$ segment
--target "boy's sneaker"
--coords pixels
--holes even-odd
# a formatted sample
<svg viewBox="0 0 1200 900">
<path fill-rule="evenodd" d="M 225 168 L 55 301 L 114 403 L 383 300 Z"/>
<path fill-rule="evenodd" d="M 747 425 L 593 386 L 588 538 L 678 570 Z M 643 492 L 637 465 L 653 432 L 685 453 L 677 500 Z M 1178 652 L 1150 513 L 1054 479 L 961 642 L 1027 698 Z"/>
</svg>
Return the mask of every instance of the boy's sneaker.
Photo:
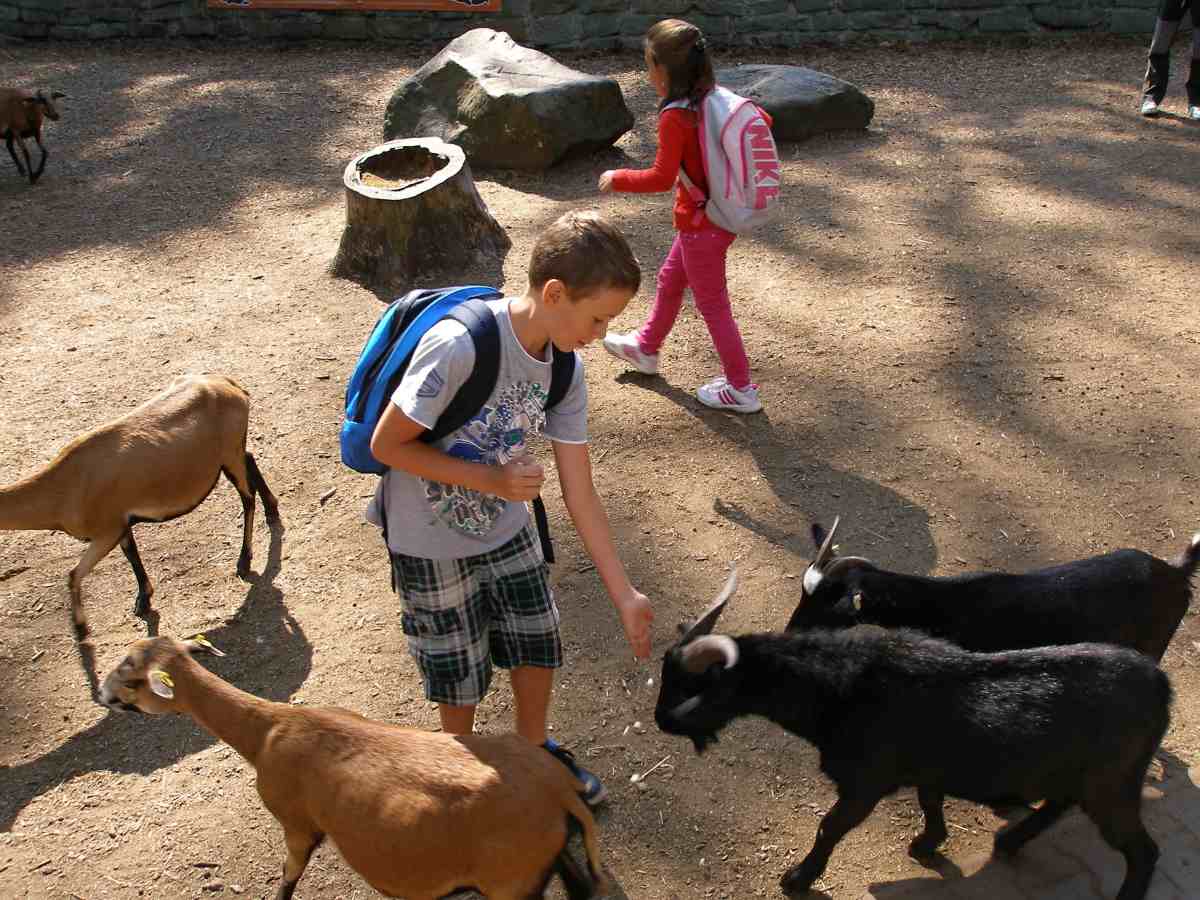
<svg viewBox="0 0 1200 900">
<path fill-rule="evenodd" d="M 741 413 L 755 413 L 762 409 L 757 385 L 751 384 L 742 389 L 733 388 L 724 376 L 718 376 L 697 389 L 696 396 L 706 406 L 717 409 Z"/>
<path fill-rule="evenodd" d="M 548 738 L 541 746 L 552 754 L 568 768 L 584 785 L 584 789 L 581 793 L 582 798 L 588 806 L 596 806 L 604 801 L 607 797 L 607 790 L 597 776 L 577 764 L 572 753 L 564 748 L 552 738 Z"/>
<path fill-rule="evenodd" d="M 1193 105 L 1189 107 L 1188 116 L 1192 121 L 1200 121 L 1200 105 Z"/>
<path fill-rule="evenodd" d="M 1151 97 L 1146 97 L 1141 105 L 1140 112 L 1142 116 L 1151 117 L 1159 115 L 1161 111 L 1158 102 Z"/>
<path fill-rule="evenodd" d="M 603 346 L 612 355 L 628 363 L 637 371 L 649 375 L 653 375 L 658 373 L 659 354 L 647 354 L 641 351 L 637 338 L 636 331 L 625 334 L 609 333 L 603 340 Z"/>
</svg>

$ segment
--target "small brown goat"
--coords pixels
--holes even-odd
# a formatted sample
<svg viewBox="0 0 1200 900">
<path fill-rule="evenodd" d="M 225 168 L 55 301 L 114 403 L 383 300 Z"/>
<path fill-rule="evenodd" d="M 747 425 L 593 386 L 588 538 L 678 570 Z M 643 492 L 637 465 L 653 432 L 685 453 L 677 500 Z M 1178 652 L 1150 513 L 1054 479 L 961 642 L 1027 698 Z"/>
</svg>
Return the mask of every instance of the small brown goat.
<svg viewBox="0 0 1200 900">
<path fill-rule="evenodd" d="M 224 655 L 201 635 L 184 642 L 161 636 L 132 643 L 123 661 L 104 679 L 101 701 L 112 709 L 153 713 L 185 713 L 241 754 L 257 770 L 256 787 L 264 804 L 284 829 L 287 853 L 277 900 L 290 899 L 314 849 L 329 836 L 350 866 L 381 894 L 413 900 L 436 900 L 462 889 L 476 889 L 491 900 L 531 900 L 542 897 L 553 874 L 561 876 L 571 900 L 589 900 L 604 884 L 594 819 L 578 793 L 583 787 L 561 762 L 519 735 L 457 737 L 377 722 L 340 708 L 312 708 L 267 701 L 237 689 L 192 660 L 191 651 Z M 582 829 L 589 870 L 585 873 L 567 851 L 568 834 L 575 823 Z"/>
<path fill-rule="evenodd" d="M 35 93 L 20 89 L 0 88 L 0 133 L 4 137 L 8 151 L 23 178 L 27 173 L 31 184 L 35 184 L 44 170 L 48 152 L 42 140 L 42 126 L 44 118 L 56 121 L 61 118 L 54 101 L 67 96 L 55 90 L 47 96 L 41 88 Z M 41 157 L 36 171 L 32 165 L 30 153 L 23 139 L 33 137 L 41 151 Z M 14 140 L 19 145 L 25 160 L 24 167 L 14 151 Z"/>
<path fill-rule="evenodd" d="M 223 472 L 237 489 L 243 503 L 244 527 L 238 573 L 244 577 L 249 570 L 256 493 L 261 495 L 268 523 L 278 521 L 277 503 L 246 446 L 249 410 L 249 395 L 228 377 L 214 376 L 179 376 L 165 390 L 126 415 L 74 439 L 44 470 L 0 490 L 0 530 L 60 530 L 89 544 L 69 577 L 71 609 L 77 635 L 81 639 L 89 633 L 81 595 L 82 580 L 119 542 L 140 586 L 133 613 L 141 617 L 148 616 L 153 589 L 133 539 L 133 524 L 166 521 L 190 512 L 210 494 Z"/>
</svg>

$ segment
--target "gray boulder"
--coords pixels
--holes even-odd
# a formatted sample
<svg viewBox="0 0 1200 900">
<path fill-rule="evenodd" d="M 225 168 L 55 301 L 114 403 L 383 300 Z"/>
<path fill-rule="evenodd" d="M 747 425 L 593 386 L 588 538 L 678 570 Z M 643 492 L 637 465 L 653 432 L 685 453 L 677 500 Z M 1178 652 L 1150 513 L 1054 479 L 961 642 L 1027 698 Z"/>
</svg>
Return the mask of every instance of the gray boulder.
<svg viewBox="0 0 1200 900">
<path fill-rule="evenodd" d="M 473 168 L 546 169 L 570 154 L 597 150 L 610 146 L 634 124 L 616 80 L 575 71 L 534 50 L 519 45 L 504 33 L 480 27 L 461 35 L 398 87 L 388 103 L 383 131 L 387 140 L 431 136 L 462 146 Z"/>
<path fill-rule="evenodd" d="M 829 75 L 802 67 L 782 65 L 744 65 L 720 70 L 716 73 L 719 84 L 752 100 L 769 113 L 773 119 L 772 131 L 777 141 L 796 141 L 829 131 L 866 128 L 873 117 L 874 102 L 853 85 Z"/>
</svg>

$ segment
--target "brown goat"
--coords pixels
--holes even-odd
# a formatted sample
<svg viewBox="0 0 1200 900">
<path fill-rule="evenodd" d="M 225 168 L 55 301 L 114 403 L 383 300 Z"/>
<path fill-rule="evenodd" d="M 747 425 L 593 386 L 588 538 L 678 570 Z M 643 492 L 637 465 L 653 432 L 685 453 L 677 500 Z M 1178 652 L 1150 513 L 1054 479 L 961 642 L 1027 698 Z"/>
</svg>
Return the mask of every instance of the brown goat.
<svg viewBox="0 0 1200 900">
<path fill-rule="evenodd" d="M 83 577 L 120 542 L 140 588 L 133 612 L 140 617 L 148 616 L 154 588 L 145 571 L 131 529 L 138 522 L 162 522 L 188 513 L 206 498 L 224 472 L 242 499 L 244 517 L 243 542 L 238 564 L 239 576 L 249 573 L 256 493 L 261 495 L 268 523 L 278 521 L 277 501 L 268 488 L 252 455 L 246 451 L 249 405 L 248 393 L 226 376 L 179 376 L 162 392 L 130 412 L 75 439 L 42 471 L 0 490 L 0 530 L 60 530 L 89 544 L 69 577 L 70 603 L 77 636 L 81 639 L 89 632 L 80 594 Z"/>
<path fill-rule="evenodd" d="M 583 787 L 561 762 L 520 735 L 457 737 L 373 721 L 339 707 L 311 708 L 264 700 L 235 688 L 191 659 L 192 651 L 224 656 L 201 635 L 186 641 L 160 637 L 136 641 L 102 685 L 102 702 L 111 709 L 153 713 L 185 713 L 241 754 L 257 771 L 256 788 L 265 806 L 284 828 L 287 853 L 277 900 L 290 900 L 313 851 L 329 836 L 350 866 L 383 895 L 411 900 L 435 900 L 462 889 L 476 889 L 491 900 L 531 900 L 542 897 L 553 874 L 561 876 L 571 900 L 588 900 L 604 885 L 594 818 L 578 793 Z M 585 873 L 566 849 L 573 822 L 582 828 L 589 869 Z"/>
<path fill-rule="evenodd" d="M 0 132 L 3 136 L 8 150 L 21 176 L 25 177 L 27 169 L 30 183 L 34 184 L 43 173 L 48 154 L 42 139 L 43 118 L 58 121 L 60 116 L 54 101 L 67 96 L 63 93 L 55 91 L 48 96 L 40 89 L 35 93 L 20 89 L 0 88 Z M 32 166 L 30 153 L 23 139 L 33 137 L 41 151 L 41 158 L 36 171 Z M 24 167 L 14 151 L 14 139 L 19 146 L 26 161 Z"/>
</svg>

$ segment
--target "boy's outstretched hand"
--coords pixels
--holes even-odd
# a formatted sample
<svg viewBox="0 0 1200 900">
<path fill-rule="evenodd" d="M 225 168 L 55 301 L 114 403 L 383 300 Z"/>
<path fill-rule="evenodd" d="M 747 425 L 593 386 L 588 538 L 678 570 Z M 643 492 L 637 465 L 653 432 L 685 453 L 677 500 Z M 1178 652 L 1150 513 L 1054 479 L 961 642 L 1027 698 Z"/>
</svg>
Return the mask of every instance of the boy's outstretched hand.
<svg viewBox="0 0 1200 900">
<path fill-rule="evenodd" d="M 598 181 L 598 188 L 600 192 L 610 192 L 612 189 L 612 181 L 614 173 L 611 169 L 602 173 Z"/>
<path fill-rule="evenodd" d="M 635 589 L 631 589 L 631 594 L 616 605 L 627 639 L 637 660 L 649 658 L 651 646 L 651 627 L 653 620 L 653 613 L 647 597 Z"/>
</svg>

